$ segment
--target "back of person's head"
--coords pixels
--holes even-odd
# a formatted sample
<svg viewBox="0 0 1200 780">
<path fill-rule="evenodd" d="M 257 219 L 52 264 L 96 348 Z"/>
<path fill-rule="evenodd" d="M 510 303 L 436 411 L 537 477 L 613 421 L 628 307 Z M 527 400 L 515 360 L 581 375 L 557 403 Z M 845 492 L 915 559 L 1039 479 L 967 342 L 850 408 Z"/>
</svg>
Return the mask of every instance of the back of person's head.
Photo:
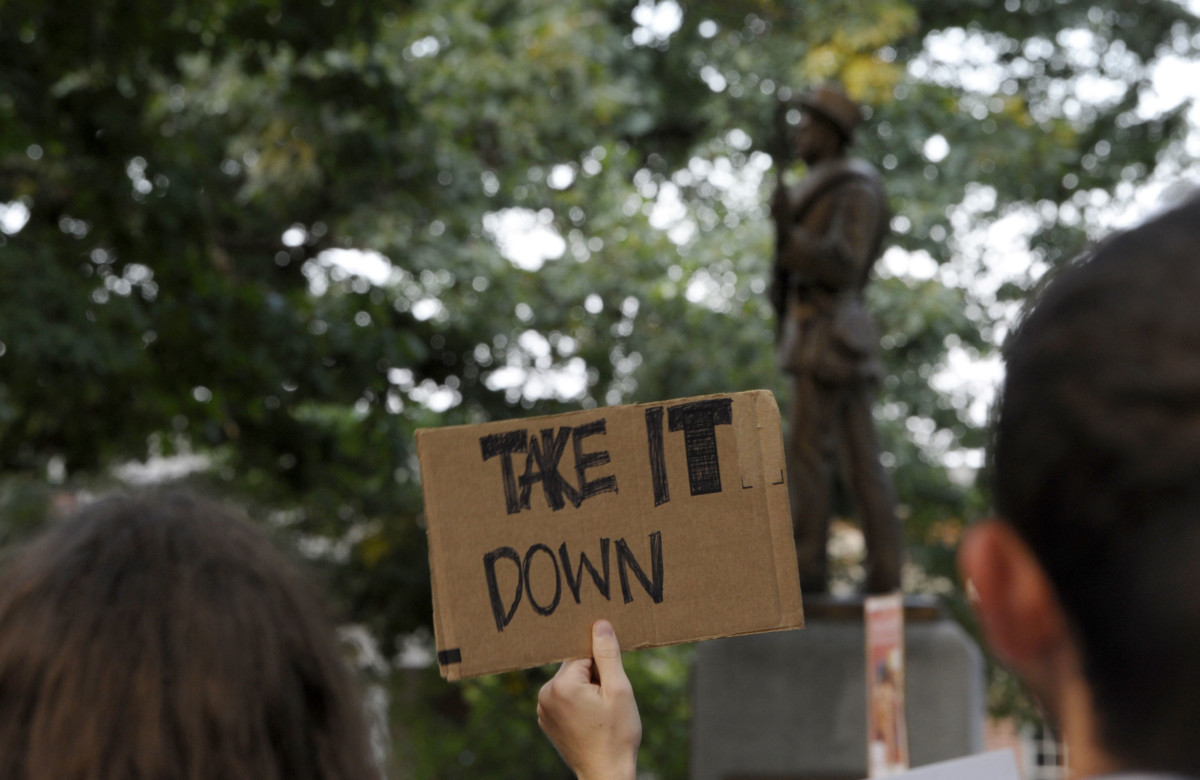
<svg viewBox="0 0 1200 780">
<path fill-rule="evenodd" d="M 1088 257 L 1055 278 L 1007 347 L 1007 371 L 992 451 L 996 508 L 1021 534 L 1050 577 L 1078 645 L 1099 718 L 1100 737 L 1106 749 L 1134 767 L 1200 773 L 1200 543 L 1200 200 L 1195 199 L 1135 229 L 1112 237 Z"/>
<path fill-rule="evenodd" d="M 0 575 L 0 776 L 9 780 L 129 779 L 317 780 L 377 777 L 368 748 L 363 710 L 318 596 L 258 529 L 221 505 L 184 494 L 104 498 L 51 527 L 7 560 Z"/>
</svg>

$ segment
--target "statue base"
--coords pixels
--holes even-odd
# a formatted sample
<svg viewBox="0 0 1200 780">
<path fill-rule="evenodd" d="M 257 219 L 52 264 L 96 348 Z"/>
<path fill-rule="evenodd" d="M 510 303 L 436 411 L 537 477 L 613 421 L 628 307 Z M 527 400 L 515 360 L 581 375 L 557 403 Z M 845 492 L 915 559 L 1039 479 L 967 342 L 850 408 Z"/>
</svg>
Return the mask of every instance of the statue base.
<svg viewBox="0 0 1200 780">
<path fill-rule="evenodd" d="M 804 597 L 806 629 L 713 640 L 698 645 L 693 672 L 693 714 L 690 751 L 690 780 L 860 780 L 867 775 L 865 651 L 862 598 Z M 932 597 L 905 597 L 906 703 L 910 761 L 914 767 L 982 751 L 985 702 L 982 656 L 978 648 L 958 624 L 946 616 Z"/>
</svg>

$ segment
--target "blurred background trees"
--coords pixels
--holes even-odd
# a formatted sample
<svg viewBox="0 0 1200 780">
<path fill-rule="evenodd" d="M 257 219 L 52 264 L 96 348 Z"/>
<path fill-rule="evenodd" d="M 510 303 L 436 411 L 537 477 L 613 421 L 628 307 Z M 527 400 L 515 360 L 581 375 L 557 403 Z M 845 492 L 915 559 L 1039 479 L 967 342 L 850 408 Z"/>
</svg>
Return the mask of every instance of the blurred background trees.
<svg viewBox="0 0 1200 780">
<path fill-rule="evenodd" d="M 372 691 L 388 762 L 396 777 L 563 777 L 557 757 L 536 731 L 532 700 L 546 669 L 447 686 L 428 665 L 430 602 L 414 428 L 760 387 L 785 391 L 772 354 L 773 324 L 765 297 L 772 235 L 765 203 L 777 177 L 773 115 L 781 96 L 835 77 L 872 112 L 856 151 L 885 171 L 895 213 L 893 242 L 870 289 L 890 372 L 878 410 L 912 548 L 908 586 L 958 599 L 950 557 L 963 523 L 987 505 L 977 483 L 995 355 L 1026 290 L 1189 168 L 1197 152 L 1177 74 L 1196 76 L 1197 19 L 1173 0 L 938 2 L 931 0 L 707 0 L 421 0 L 389 6 L 357 1 L 184 0 L 0 0 L 0 543 L 29 534 L 58 497 L 180 475 L 237 499 L 324 572 Z M 655 777 L 682 777 L 687 760 L 687 647 L 630 657 L 646 723 L 642 762 Z"/>
</svg>

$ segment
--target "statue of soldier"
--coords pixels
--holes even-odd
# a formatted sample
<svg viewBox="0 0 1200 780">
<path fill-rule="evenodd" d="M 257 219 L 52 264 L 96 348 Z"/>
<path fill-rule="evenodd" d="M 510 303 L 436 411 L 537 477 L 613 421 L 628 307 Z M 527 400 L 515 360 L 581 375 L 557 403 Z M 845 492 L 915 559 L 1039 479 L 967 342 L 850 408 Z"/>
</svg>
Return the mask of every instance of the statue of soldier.
<svg viewBox="0 0 1200 780">
<path fill-rule="evenodd" d="M 831 85 L 805 93 L 795 100 L 801 118 L 793 134 L 794 151 L 807 165 L 807 176 L 792 188 L 785 185 L 781 174 L 771 207 L 776 226 L 775 271 L 771 297 L 778 319 L 777 339 L 781 366 L 794 379 L 787 446 L 793 529 L 803 590 L 818 593 L 827 591 L 827 547 L 834 473 L 840 474 L 847 494 L 857 509 L 866 543 L 866 592 L 886 592 L 900 588 L 902 540 L 891 481 L 880 462 L 878 437 L 872 414 L 873 397 L 882 373 L 876 329 L 863 304 L 863 289 L 886 236 L 890 217 L 880 176 L 872 166 L 845 154 L 862 119 L 860 106 Z"/>
</svg>

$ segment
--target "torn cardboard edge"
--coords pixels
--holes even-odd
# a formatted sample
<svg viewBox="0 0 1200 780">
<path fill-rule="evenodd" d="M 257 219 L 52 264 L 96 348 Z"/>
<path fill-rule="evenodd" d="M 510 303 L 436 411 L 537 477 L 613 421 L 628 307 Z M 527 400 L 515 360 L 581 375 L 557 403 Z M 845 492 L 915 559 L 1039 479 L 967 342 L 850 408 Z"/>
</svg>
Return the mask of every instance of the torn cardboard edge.
<svg viewBox="0 0 1200 780">
<path fill-rule="evenodd" d="M 602 616 L 612 622 L 624 649 L 637 649 L 720 637 L 804 627 L 803 611 L 794 549 L 780 418 L 773 394 L 761 390 L 417 431 L 417 444 L 425 502 L 438 662 L 447 680 L 520 669 L 590 654 L 590 624 Z"/>
</svg>

